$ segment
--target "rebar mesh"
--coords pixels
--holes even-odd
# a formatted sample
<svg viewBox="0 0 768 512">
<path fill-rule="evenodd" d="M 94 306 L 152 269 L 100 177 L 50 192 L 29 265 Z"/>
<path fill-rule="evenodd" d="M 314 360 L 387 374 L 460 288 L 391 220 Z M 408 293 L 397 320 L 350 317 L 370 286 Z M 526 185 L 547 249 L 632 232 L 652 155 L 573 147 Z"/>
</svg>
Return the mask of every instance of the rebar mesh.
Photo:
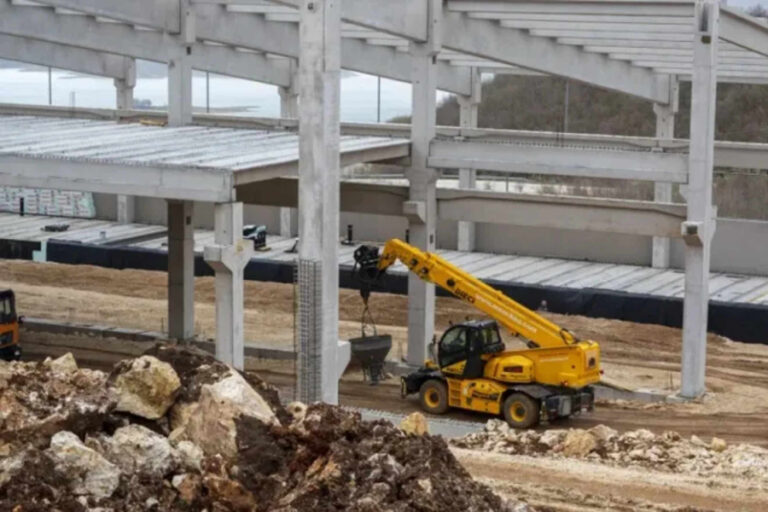
<svg viewBox="0 0 768 512">
<path fill-rule="evenodd" d="M 296 381 L 297 399 L 305 403 L 312 403 L 321 400 L 322 356 L 321 331 L 322 325 L 321 295 L 322 287 L 320 262 L 299 259 L 296 268 L 296 312 L 295 319 L 297 323 L 295 347 L 297 354 L 297 362 Z"/>
</svg>

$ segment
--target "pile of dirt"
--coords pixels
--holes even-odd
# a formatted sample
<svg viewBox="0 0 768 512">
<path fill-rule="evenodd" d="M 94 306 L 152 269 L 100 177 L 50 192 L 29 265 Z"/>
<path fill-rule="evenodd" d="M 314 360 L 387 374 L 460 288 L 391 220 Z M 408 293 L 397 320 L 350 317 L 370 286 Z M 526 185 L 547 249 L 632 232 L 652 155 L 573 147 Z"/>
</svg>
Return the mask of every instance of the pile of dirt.
<svg viewBox="0 0 768 512">
<path fill-rule="evenodd" d="M 746 444 L 729 445 L 721 439 L 714 437 L 709 443 L 695 436 L 684 438 L 679 434 L 671 431 L 658 435 L 644 429 L 631 431 L 620 434 L 615 430 L 604 425 L 598 425 L 588 430 L 578 429 L 552 429 L 541 432 L 513 430 L 504 421 L 490 420 L 483 431 L 451 441 L 455 447 L 509 454 L 571 458 L 579 458 L 621 466 L 639 466 L 662 471 L 714 478 L 718 476 L 747 479 L 760 489 L 768 489 L 768 449 Z"/>
<path fill-rule="evenodd" d="M 406 511 L 530 511 L 525 503 L 509 503 L 475 481 L 457 461 L 442 438 L 408 433 L 384 421 L 366 422 L 356 413 L 323 404 L 281 406 L 277 392 L 254 375 L 240 373 L 202 353 L 171 347 L 157 347 L 149 354 L 119 363 L 111 374 L 79 369 L 71 356 L 39 363 L 0 363 L 0 406 L 0 509 L 21 512 L 57 510 L 69 512 L 94 511 L 277 511 L 281 512 L 354 510 L 363 512 Z"/>
</svg>

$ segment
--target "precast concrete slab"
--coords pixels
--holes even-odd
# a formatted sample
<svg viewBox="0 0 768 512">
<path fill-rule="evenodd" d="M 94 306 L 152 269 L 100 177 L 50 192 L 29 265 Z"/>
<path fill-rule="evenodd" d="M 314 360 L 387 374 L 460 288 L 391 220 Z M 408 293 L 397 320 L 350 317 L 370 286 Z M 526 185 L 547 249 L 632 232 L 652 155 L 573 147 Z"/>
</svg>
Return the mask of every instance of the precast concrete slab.
<svg viewBox="0 0 768 512">
<path fill-rule="evenodd" d="M 164 127 L 154 121 L 145 123 L 24 115 L 0 115 L 0 185 L 20 187 L 45 188 L 215 202 L 228 201 L 235 197 L 235 188 L 271 178 L 297 175 L 299 160 L 299 134 L 289 130 L 195 126 Z M 406 157 L 410 151 L 410 142 L 403 138 L 376 136 L 343 135 L 339 143 L 344 165 Z"/>
</svg>

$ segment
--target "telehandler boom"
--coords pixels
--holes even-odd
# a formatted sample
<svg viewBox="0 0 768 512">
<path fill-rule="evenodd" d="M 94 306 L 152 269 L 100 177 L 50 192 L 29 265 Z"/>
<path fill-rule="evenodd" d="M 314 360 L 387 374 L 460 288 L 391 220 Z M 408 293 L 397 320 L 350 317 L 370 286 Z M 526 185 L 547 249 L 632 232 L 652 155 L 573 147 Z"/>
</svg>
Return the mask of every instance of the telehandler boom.
<svg viewBox="0 0 768 512">
<path fill-rule="evenodd" d="M 579 340 L 569 332 L 448 262 L 436 254 L 424 252 L 400 240 L 389 240 L 380 254 L 376 246 L 360 246 L 355 253 L 357 274 L 361 282 L 361 291 L 366 307 L 371 288 L 398 259 L 424 281 L 433 283 L 486 314 L 496 321 L 475 321 L 452 325 L 432 349 L 433 358 L 426 361 L 424 366 L 401 379 L 403 397 L 419 392 L 422 408 L 431 413 L 442 413 L 453 407 L 501 415 L 515 428 L 526 428 L 536 425 L 539 421 L 567 417 L 593 407 L 594 395 L 590 385 L 600 381 L 600 351 L 597 342 Z M 527 349 L 507 350 L 500 337 L 498 324 L 527 341 Z"/>
</svg>

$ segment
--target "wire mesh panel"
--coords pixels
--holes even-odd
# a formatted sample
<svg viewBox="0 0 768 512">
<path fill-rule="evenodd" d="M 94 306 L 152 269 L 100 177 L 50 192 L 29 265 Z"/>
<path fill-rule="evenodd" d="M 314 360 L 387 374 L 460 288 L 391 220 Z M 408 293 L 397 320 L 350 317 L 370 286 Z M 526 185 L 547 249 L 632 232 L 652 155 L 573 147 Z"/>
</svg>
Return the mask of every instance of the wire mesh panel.
<svg viewBox="0 0 768 512">
<path fill-rule="evenodd" d="M 297 399 L 306 403 L 312 403 L 321 400 L 322 358 L 322 344 L 321 335 L 322 321 L 321 298 L 321 262 L 299 259 L 297 266 L 296 285 L 297 285 L 296 318 L 297 323 L 295 348 L 297 352 L 297 378 L 296 387 L 298 395 Z"/>
</svg>

